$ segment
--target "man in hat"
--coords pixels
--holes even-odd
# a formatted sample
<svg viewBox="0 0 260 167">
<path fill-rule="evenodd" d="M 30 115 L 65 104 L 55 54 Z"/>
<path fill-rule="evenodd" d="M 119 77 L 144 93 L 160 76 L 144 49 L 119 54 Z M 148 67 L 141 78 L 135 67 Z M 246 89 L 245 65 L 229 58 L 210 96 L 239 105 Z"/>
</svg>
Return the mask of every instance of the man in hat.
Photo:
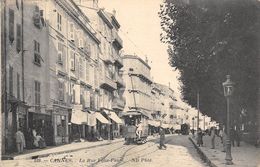
<svg viewBox="0 0 260 167">
<path fill-rule="evenodd" d="M 159 132 L 160 136 L 160 142 L 159 149 L 162 149 L 163 146 L 166 150 L 167 146 L 165 144 L 165 130 L 161 125 L 160 128 Z"/>
</svg>

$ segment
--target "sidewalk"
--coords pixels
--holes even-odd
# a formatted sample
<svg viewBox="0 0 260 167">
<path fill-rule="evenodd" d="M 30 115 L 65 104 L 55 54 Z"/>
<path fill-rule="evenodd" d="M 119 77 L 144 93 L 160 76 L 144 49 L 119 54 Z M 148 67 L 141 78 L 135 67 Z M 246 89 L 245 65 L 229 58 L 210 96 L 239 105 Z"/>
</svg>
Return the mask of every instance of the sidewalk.
<svg viewBox="0 0 260 167">
<path fill-rule="evenodd" d="M 203 137 L 203 143 L 204 143 L 203 147 L 198 147 L 196 143 L 196 139 L 191 137 L 190 138 L 190 139 L 198 150 L 204 160 L 207 161 L 210 166 L 217 167 L 227 167 L 225 166 L 234 167 L 255 167 L 260 166 L 260 149 L 246 143 L 242 142 L 240 143 L 240 147 L 232 147 L 231 150 L 234 165 L 226 165 L 225 162 L 225 157 L 226 153 L 222 152 L 223 148 L 223 146 L 219 137 L 215 137 L 215 149 L 211 149 L 211 141 L 210 136 L 207 135 Z"/>
<path fill-rule="evenodd" d="M 11 159 L 15 160 L 20 159 L 33 159 L 41 157 L 45 157 L 51 154 L 61 154 L 63 153 L 77 151 L 82 149 L 98 147 L 98 146 L 102 146 L 110 144 L 115 143 L 123 142 L 125 140 L 122 138 L 118 139 L 115 139 L 110 141 L 110 142 L 107 140 L 91 142 L 88 141 L 73 143 L 57 146 L 53 146 L 47 147 L 43 149 L 35 149 L 25 150 L 23 154 L 18 154 L 16 153 L 5 155 L 2 156 L 3 159 Z"/>
<path fill-rule="evenodd" d="M 52 146 L 42 149 L 38 149 L 24 150 L 24 153 L 22 154 L 13 153 L 13 154 L 4 155 L 2 156 L 3 160 L 10 160 L 29 159 L 35 159 L 37 158 L 49 156 L 51 154 L 60 154 L 64 153 L 77 151 L 79 150 L 86 149 L 112 144 L 123 142 L 124 142 L 124 138 L 119 138 L 117 139 L 111 140 L 110 142 L 107 140 L 91 142 L 87 141 L 75 143 L 73 143 L 57 146 Z M 150 140 L 158 138 L 158 136 L 148 136 L 148 140 Z"/>
</svg>

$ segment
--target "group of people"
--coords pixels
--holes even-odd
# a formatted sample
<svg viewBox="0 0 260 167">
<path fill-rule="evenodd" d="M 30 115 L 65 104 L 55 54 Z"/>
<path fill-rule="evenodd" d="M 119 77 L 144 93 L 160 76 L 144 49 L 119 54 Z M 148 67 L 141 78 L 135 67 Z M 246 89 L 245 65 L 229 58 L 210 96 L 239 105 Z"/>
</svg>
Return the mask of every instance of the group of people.
<svg viewBox="0 0 260 167">
<path fill-rule="evenodd" d="M 220 137 L 221 141 L 221 142 L 223 145 L 223 152 L 227 151 L 226 150 L 226 139 L 227 135 L 226 128 L 223 127 L 223 129 L 218 130 L 214 127 L 211 127 L 210 130 L 205 131 L 205 133 L 199 128 L 197 132 L 197 143 L 199 147 L 203 146 L 203 137 L 206 133 L 207 134 L 210 136 L 211 142 L 211 149 L 215 149 L 215 140 L 216 136 Z M 230 128 L 230 138 L 232 146 L 235 147 L 235 142 L 238 148 L 240 145 L 241 135 L 239 129 Z"/>
<path fill-rule="evenodd" d="M 37 148 L 45 148 L 46 146 L 46 145 L 44 138 L 39 134 L 41 133 L 37 133 L 35 129 L 30 129 L 30 127 L 27 133 L 26 132 L 26 137 L 25 137 L 23 132 L 22 132 L 21 128 L 18 128 L 17 132 L 16 132 L 15 136 L 17 151 L 19 154 L 24 152 L 24 148 L 30 148 L 28 149 Z"/>
</svg>

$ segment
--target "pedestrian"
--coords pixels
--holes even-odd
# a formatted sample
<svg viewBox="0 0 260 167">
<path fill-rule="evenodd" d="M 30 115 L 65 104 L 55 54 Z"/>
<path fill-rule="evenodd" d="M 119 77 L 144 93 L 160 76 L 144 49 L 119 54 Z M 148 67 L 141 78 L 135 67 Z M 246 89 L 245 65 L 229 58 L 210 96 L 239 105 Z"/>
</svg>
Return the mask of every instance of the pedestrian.
<svg viewBox="0 0 260 167">
<path fill-rule="evenodd" d="M 201 129 L 199 128 L 198 127 L 197 136 L 197 143 L 199 147 L 202 146 L 203 146 L 203 134 Z"/>
<path fill-rule="evenodd" d="M 233 127 L 230 129 L 230 138 L 232 146 L 235 147 L 235 131 Z"/>
<path fill-rule="evenodd" d="M 165 144 L 165 131 L 163 127 L 160 127 L 159 133 L 160 135 L 160 142 L 159 149 L 162 149 L 163 146 L 166 150 L 167 146 Z"/>
<path fill-rule="evenodd" d="M 23 132 L 22 133 L 21 128 L 19 128 L 16 133 L 15 135 L 16 141 L 17 150 L 19 154 L 22 153 L 23 153 L 23 149 L 25 148 L 25 138 Z"/>
<path fill-rule="evenodd" d="M 219 132 L 219 136 L 221 140 L 221 143 L 223 143 L 223 129 L 220 129 Z"/>
<path fill-rule="evenodd" d="M 223 127 L 223 148 L 222 152 L 226 152 L 226 143 L 227 135 L 227 131 L 225 127 Z"/>
<path fill-rule="evenodd" d="M 215 127 L 211 127 L 210 135 L 211 139 L 211 149 L 215 149 L 215 134 L 216 136 L 215 131 Z"/>
<path fill-rule="evenodd" d="M 240 142 L 241 136 L 240 132 L 241 134 L 239 127 L 236 131 L 235 129 L 235 140 L 238 148 L 239 146 L 240 148 Z"/>
</svg>

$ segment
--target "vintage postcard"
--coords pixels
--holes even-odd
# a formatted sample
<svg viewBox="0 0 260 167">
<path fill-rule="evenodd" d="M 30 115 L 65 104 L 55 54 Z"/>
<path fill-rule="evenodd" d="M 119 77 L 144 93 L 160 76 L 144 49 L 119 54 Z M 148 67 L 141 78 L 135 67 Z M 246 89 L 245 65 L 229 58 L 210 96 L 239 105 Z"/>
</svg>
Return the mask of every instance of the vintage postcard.
<svg viewBox="0 0 260 167">
<path fill-rule="evenodd" d="M 1 62 L 1 136 L 1 156 L 0 167 L 36 167 L 40 166 L 51 167 L 140 167 L 207 167 L 241 166 L 254 167 L 259 166 L 260 125 L 259 96 L 260 0 L 227 0 L 223 1 L 203 0 L 1 0 Z"/>
</svg>

